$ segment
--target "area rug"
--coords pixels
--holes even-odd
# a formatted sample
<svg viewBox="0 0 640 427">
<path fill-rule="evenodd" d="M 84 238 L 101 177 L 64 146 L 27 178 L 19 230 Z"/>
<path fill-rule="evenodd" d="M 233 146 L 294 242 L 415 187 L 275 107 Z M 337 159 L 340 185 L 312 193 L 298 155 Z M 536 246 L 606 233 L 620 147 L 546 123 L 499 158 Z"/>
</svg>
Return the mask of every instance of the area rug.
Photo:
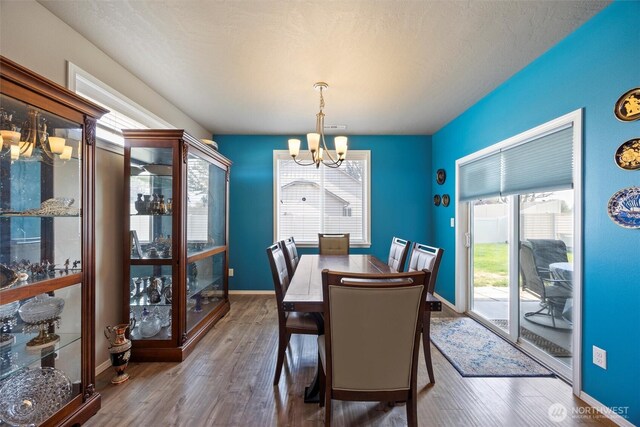
<svg viewBox="0 0 640 427">
<path fill-rule="evenodd" d="M 506 341 L 472 319 L 464 317 L 458 318 L 431 318 L 431 340 L 434 344 L 463 377 L 554 377 L 553 373 Z"/>
<path fill-rule="evenodd" d="M 571 351 L 564 348 L 531 331 L 523 326 L 520 326 L 520 336 L 552 356 L 557 357 L 572 357 Z M 508 321 L 503 319 L 491 319 L 490 321 L 503 329 L 506 329 L 508 325 Z"/>
</svg>

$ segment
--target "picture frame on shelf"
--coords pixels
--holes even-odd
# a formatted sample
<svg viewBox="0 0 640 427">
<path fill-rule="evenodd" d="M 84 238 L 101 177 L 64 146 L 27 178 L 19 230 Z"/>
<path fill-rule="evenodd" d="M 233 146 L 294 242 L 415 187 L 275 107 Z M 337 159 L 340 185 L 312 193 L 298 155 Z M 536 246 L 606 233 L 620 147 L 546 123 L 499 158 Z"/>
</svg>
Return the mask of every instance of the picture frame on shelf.
<svg viewBox="0 0 640 427">
<path fill-rule="evenodd" d="M 137 233 L 135 230 L 131 230 L 130 233 L 131 251 L 132 255 L 136 256 L 140 259 L 144 258 L 143 257 L 143 253 L 142 250 Z"/>
</svg>

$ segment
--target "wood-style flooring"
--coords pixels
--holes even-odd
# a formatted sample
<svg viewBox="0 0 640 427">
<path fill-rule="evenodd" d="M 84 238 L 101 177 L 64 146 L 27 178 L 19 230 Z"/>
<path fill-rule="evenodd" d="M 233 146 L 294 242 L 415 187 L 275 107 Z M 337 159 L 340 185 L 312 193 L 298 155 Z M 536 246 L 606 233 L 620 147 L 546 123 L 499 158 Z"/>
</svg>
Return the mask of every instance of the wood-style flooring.
<svg viewBox="0 0 640 427">
<path fill-rule="evenodd" d="M 114 386 L 108 383 L 114 372 L 110 369 L 98 376 L 97 387 L 102 396 L 102 409 L 85 425 L 94 426 L 269 426 L 275 425 L 300 426 L 321 425 L 324 419 L 324 410 L 313 404 L 305 404 L 302 399 L 303 389 L 313 380 L 316 364 L 316 343 L 314 337 L 293 335 L 279 386 L 272 386 L 278 335 L 275 297 L 260 295 L 231 295 L 231 312 L 216 325 L 199 344 L 187 360 L 182 363 L 134 363 L 127 369 L 132 378 L 122 385 Z M 549 406 L 559 402 L 569 409 L 588 406 L 572 395 L 570 386 L 558 379 L 546 378 L 462 378 L 436 348 L 432 346 L 436 385 L 429 386 L 426 368 L 421 354 L 418 376 L 418 418 L 420 426 L 536 426 L 615 425 L 606 419 L 568 417 L 561 423 L 552 422 L 548 416 Z M 383 404 L 334 401 L 333 426 L 406 426 L 406 412 L 403 406 L 391 408 Z M 454 316 L 454 312 L 446 311 L 439 316 Z"/>
</svg>

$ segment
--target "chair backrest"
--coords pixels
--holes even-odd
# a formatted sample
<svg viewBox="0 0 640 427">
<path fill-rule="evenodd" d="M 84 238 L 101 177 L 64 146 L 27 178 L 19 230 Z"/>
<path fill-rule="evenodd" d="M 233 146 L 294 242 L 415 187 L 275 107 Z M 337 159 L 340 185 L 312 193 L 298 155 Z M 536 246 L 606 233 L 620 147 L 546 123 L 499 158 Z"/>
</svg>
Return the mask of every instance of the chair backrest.
<svg viewBox="0 0 640 427">
<path fill-rule="evenodd" d="M 429 293 L 433 293 L 435 289 L 436 280 L 444 250 L 445 249 L 432 247 L 418 243 L 414 243 L 412 249 L 407 270 L 408 272 L 425 270 L 425 269 L 431 272 L 429 283 L 427 289 Z"/>
<path fill-rule="evenodd" d="M 566 245 L 562 240 L 546 239 L 529 239 L 521 242 L 520 251 L 520 269 L 523 289 L 527 289 L 536 294 L 543 297 L 545 296 L 544 280 L 552 279 L 549 267 L 550 264 L 558 262 L 568 262 L 567 250 Z"/>
<path fill-rule="evenodd" d="M 290 280 L 283 251 L 279 244 L 276 243 L 268 247 L 266 250 L 272 274 L 276 297 L 279 315 L 284 316 L 284 310 L 282 304 L 288 288 Z"/>
<path fill-rule="evenodd" d="M 384 392 L 410 389 L 415 387 L 419 349 L 419 338 L 429 272 L 420 272 L 388 274 L 364 274 L 335 272 L 323 270 L 323 285 L 325 332 L 326 374 L 332 390 L 371 392 Z"/>
<path fill-rule="evenodd" d="M 319 251 L 320 255 L 349 255 L 349 233 L 318 233 L 319 247 Z"/>
<path fill-rule="evenodd" d="M 402 239 L 395 237 L 393 237 L 389 253 L 388 261 L 388 265 L 396 272 L 400 272 L 404 271 L 404 267 L 411 244 L 411 242 L 407 240 Z"/>
<path fill-rule="evenodd" d="M 292 277 L 296 269 L 299 262 L 299 257 L 296 246 L 295 242 L 294 237 L 290 237 L 280 242 L 281 249 L 282 249 L 285 256 L 285 260 L 287 267 L 288 273 L 290 278 Z"/>
</svg>

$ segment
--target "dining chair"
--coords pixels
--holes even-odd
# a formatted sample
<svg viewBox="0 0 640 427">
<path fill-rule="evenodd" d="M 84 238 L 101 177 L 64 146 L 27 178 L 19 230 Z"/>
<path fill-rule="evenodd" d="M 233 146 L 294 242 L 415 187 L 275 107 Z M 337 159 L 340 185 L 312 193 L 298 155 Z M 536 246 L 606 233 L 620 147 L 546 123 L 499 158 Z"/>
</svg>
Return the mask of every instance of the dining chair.
<svg viewBox="0 0 640 427">
<path fill-rule="evenodd" d="M 350 233 L 318 233 L 319 251 L 320 255 L 349 255 L 349 243 Z"/>
<path fill-rule="evenodd" d="M 389 253 L 388 261 L 388 265 L 396 272 L 400 272 L 404 271 L 404 267 L 408 254 L 411 245 L 410 241 L 402 239 L 395 237 L 393 237 Z"/>
<path fill-rule="evenodd" d="M 285 354 L 291 335 L 295 334 L 318 335 L 318 325 L 313 315 L 309 313 L 289 312 L 284 311 L 283 300 L 288 288 L 290 281 L 284 254 L 282 249 L 279 244 L 273 244 L 266 249 L 272 274 L 275 290 L 277 304 L 279 331 L 279 336 L 277 358 L 274 379 L 274 385 L 278 384 L 284 362 Z"/>
<path fill-rule="evenodd" d="M 322 274 L 325 335 L 318 336 L 318 347 L 320 362 L 320 405 L 325 407 L 325 426 L 331 424 L 332 399 L 350 401 L 406 402 L 408 426 L 417 426 L 417 360 L 419 356 L 419 338 L 422 313 L 424 309 L 429 272 L 421 271 L 406 273 L 380 274 L 365 274 L 338 272 L 323 270 Z"/>
<path fill-rule="evenodd" d="M 285 260 L 288 272 L 290 278 L 292 278 L 295 271 L 299 262 L 299 257 L 296 246 L 295 241 L 293 236 L 279 242 L 285 256 Z"/>
<path fill-rule="evenodd" d="M 444 249 L 433 247 L 418 243 L 414 243 L 412 249 L 407 271 L 409 272 L 426 270 L 431 272 L 427 287 L 427 292 L 433 294 L 440 265 Z M 434 375 L 431 356 L 430 333 L 430 326 L 431 310 L 423 312 L 422 331 L 423 347 L 424 355 L 430 381 L 431 385 L 435 383 Z"/>
</svg>

